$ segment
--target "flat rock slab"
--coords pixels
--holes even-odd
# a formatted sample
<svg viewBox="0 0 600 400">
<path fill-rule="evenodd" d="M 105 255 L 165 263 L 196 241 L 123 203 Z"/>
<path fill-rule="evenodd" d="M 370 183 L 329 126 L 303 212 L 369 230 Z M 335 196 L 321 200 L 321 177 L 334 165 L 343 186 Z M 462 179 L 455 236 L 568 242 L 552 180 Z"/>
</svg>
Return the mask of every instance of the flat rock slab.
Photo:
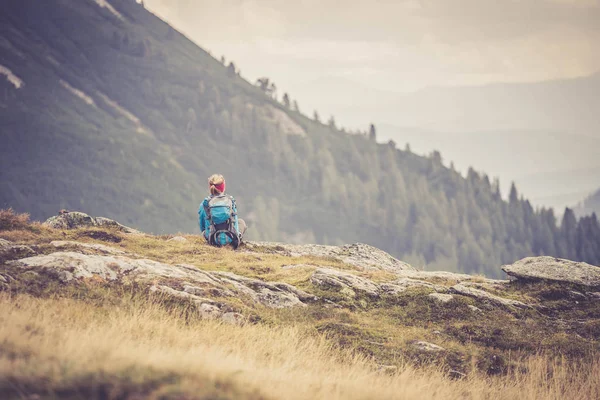
<svg viewBox="0 0 600 400">
<path fill-rule="evenodd" d="M 522 302 L 515 300 L 503 298 L 492 294 L 485 291 L 461 284 L 458 284 L 451 287 L 450 290 L 451 292 L 465 296 L 471 297 L 482 301 L 486 301 L 493 304 L 498 305 L 504 306 L 522 308 L 526 308 L 530 306 Z"/>
<path fill-rule="evenodd" d="M 415 270 L 412 266 L 397 259 L 384 251 L 369 245 L 359 243 L 341 246 L 332 246 L 308 244 L 309 245 L 297 245 L 269 242 L 246 242 L 246 248 L 251 251 L 267 251 L 273 253 L 294 257 L 309 256 L 329 258 L 329 257 L 364 270 L 383 270 L 392 272 L 396 272 L 406 270 Z"/>
<path fill-rule="evenodd" d="M 376 283 L 369 279 L 355 275 L 349 272 L 328 268 L 317 268 L 310 279 L 312 283 L 326 290 L 333 289 L 352 298 L 356 297 L 358 293 L 363 293 L 370 297 L 378 297 L 382 295 L 393 296 L 398 295 L 411 288 L 421 288 L 430 289 L 437 292 L 447 292 L 447 288 L 427 282 L 404 278 L 385 283 Z"/>
<path fill-rule="evenodd" d="M 578 262 L 546 256 L 539 257 L 529 257 L 518 261 L 510 265 L 504 265 L 501 269 L 509 275 L 522 280 L 542 280 L 572 283 L 590 287 L 600 287 L 600 268 L 583 262 Z"/>
<path fill-rule="evenodd" d="M 427 271 L 405 270 L 398 272 L 398 275 L 403 277 L 421 280 L 432 280 L 437 281 L 441 280 L 448 281 L 456 281 L 456 283 L 476 281 L 474 282 L 480 282 L 485 284 L 500 285 L 508 284 L 510 280 L 502 280 L 486 278 L 481 276 L 456 273 L 445 271 Z"/>
<path fill-rule="evenodd" d="M 56 276 L 65 283 L 84 278 L 98 278 L 108 281 L 118 281 L 125 278 L 144 283 L 153 283 L 157 280 L 178 281 L 184 286 L 183 290 L 175 289 L 165 285 L 154 285 L 155 290 L 179 298 L 208 302 L 204 295 L 218 295 L 224 297 L 230 297 L 244 295 L 253 301 L 272 308 L 281 308 L 297 306 L 306 306 L 305 302 L 317 300 L 314 296 L 300 290 L 289 284 L 281 282 L 265 282 L 226 272 L 212 272 L 199 270 L 196 267 L 182 264 L 170 265 L 147 259 L 135 259 L 119 255 L 108 255 L 86 254 L 70 251 L 65 251 L 20 259 L 8 263 L 26 269 L 38 269 L 45 270 Z"/>
</svg>

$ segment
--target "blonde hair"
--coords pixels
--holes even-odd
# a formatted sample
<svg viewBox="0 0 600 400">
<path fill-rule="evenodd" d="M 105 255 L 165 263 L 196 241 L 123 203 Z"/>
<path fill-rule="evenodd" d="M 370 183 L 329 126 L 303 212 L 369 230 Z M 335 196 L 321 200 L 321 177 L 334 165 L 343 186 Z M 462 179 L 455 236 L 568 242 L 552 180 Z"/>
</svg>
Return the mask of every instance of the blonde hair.
<svg viewBox="0 0 600 400">
<path fill-rule="evenodd" d="M 222 175 L 218 174 L 214 174 L 208 178 L 209 189 L 212 196 L 213 195 L 218 195 L 222 193 L 215 186 L 215 185 L 219 185 L 225 181 L 224 177 Z"/>
</svg>

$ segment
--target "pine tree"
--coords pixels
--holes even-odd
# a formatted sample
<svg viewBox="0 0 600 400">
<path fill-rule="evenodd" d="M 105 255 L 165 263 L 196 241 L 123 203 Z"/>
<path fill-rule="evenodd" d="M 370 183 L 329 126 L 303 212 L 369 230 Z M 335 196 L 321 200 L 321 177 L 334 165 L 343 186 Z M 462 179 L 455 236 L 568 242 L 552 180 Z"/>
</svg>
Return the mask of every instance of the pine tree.
<svg viewBox="0 0 600 400">
<path fill-rule="evenodd" d="M 370 124 L 369 135 L 369 139 L 373 141 L 376 141 L 376 129 L 374 125 L 375 124 Z"/>
<path fill-rule="evenodd" d="M 284 93 L 283 100 L 283 104 L 285 108 L 290 109 L 290 101 L 289 97 L 287 93 Z"/>
</svg>

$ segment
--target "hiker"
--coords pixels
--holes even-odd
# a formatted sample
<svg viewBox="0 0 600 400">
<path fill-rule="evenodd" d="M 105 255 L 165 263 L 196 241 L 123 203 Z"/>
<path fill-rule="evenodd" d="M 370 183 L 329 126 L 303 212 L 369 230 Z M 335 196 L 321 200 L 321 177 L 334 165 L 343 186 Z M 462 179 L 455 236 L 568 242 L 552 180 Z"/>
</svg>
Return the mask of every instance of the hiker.
<svg viewBox="0 0 600 400">
<path fill-rule="evenodd" d="M 242 241 L 242 237 L 247 228 L 245 221 L 237 217 L 237 209 L 235 201 L 233 197 L 225 194 L 225 180 L 223 176 L 218 174 L 213 174 L 208 180 L 210 195 L 201 202 L 198 212 L 200 229 L 208 243 L 214 246 L 220 247 L 230 245 L 235 249 L 239 246 Z"/>
</svg>

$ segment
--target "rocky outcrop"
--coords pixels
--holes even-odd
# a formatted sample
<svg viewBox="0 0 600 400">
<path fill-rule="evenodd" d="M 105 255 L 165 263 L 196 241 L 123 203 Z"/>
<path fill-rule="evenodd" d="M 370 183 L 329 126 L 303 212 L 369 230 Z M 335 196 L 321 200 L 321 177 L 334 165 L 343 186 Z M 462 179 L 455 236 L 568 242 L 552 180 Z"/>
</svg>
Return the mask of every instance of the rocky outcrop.
<svg viewBox="0 0 600 400">
<path fill-rule="evenodd" d="M 371 297 L 378 297 L 381 291 L 380 287 L 369 279 L 363 278 L 343 271 L 326 268 L 318 268 L 313 274 L 310 281 L 315 285 L 327 290 L 328 289 L 332 289 L 341 293 L 349 297 L 356 297 L 359 292 Z"/>
<path fill-rule="evenodd" d="M 447 303 L 452 300 L 453 300 L 454 297 L 450 294 L 436 293 L 432 293 L 427 296 L 430 298 L 441 303 Z"/>
<path fill-rule="evenodd" d="M 7 240 L 0 239 L 0 260 L 9 260 L 33 255 L 35 252 L 30 246 L 22 245 L 18 245 L 11 242 Z"/>
<path fill-rule="evenodd" d="M 378 297 L 382 295 L 387 295 L 392 296 L 400 294 L 410 288 L 423 288 L 443 292 L 447 291 L 447 288 L 427 282 L 404 278 L 384 283 L 376 283 L 366 278 L 355 275 L 348 272 L 329 268 L 318 268 L 311 277 L 311 282 L 315 285 L 325 290 L 334 290 L 347 297 L 354 298 L 359 294 L 363 294 L 369 297 Z"/>
<path fill-rule="evenodd" d="M 490 303 L 494 305 L 509 307 L 526 308 L 530 306 L 522 302 L 516 300 L 508 299 L 491 294 L 483 290 L 475 288 L 461 284 L 458 284 L 451 287 L 450 290 L 453 293 L 459 294 L 465 296 L 471 297 L 481 301 Z"/>
<path fill-rule="evenodd" d="M 123 225 L 111 219 L 100 217 L 93 217 L 81 212 L 64 212 L 59 215 L 51 217 L 42 224 L 55 229 L 72 229 L 84 227 L 107 227 L 115 229 L 125 233 L 137 234 L 141 234 L 141 232 L 132 228 Z"/>
<path fill-rule="evenodd" d="M 126 279 L 149 284 L 159 281 L 166 282 L 159 285 L 153 284 L 154 290 L 175 297 L 191 300 L 197 303 L 212 302 L 204 296 L 237 297 L 246 297 L 255 302 L 273 308 L 280 308 L 296 306 L 305 306 L 305 302 L 314 301 L 315 297 L 285 283 L 275 282 L 265 282 L 255 279 L 242 277 L 231 273 L 202 271 L 193 266 L 181 264 L 171 265 L 147 259 L 136 259 L 119 255 L 93 255 L 70 251 L 66 251 L 24 258 L 9 264 L 25 269 L 43 270 L 55 276 L 63 282 L 68 283 L 74 280 L 95 278 L 110 281 Z M 174 287 L 167 285 L 174 280 L 178 282 Z"/>
<path fill-rule="evenodd" d="M 529 257 L 518 261 L 510 265 L 504 265 L 501 269 L 509 275 L 521 280 L 538 281 L 542 280 L 572 283 L 584 286 L 593 287 L 600 287 L 600 268 L 583 262 L 578 262 L 546 256 L 540 257 Z"/>
<path fill-rule="evenodd" d="M 421 280 L 446 281 L 454 281 L 457 283 L 477 281 L 484 284 L 497 285 L 503 285 L 510 282 L 507 280 L 502 280 L 486 278 L 481 276 L 464 274 L 445 271 L 428 271 L 408 270 L 404 270 L 397 273 L 398 276 Z"/>
<path fill-rule="evenodd" d="M 294 257 L 309 256 L 331 258 L 359 268 L 363 270 L 383 270 L 396 273 L 395 272 L 407 270 L 411 271 L 415 270 L 412 266 L 396 259 L 389 254 L 375 247 L 360 243 L 341 246 L 331 246 L 308 244 L 310 245 L 296 245 L 267 242 L 249 242 L 245 244 L 248 251 L 265 252 L 274 253 Z"/>
</svg>

